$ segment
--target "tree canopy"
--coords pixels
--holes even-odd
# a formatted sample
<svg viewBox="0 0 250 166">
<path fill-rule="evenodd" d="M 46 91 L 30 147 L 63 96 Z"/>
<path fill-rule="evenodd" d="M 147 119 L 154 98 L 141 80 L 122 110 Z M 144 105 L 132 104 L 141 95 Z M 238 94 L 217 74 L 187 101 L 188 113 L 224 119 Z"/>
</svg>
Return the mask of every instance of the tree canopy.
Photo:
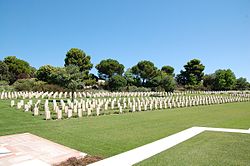
<svg viewBox="0 0 250 166">
<path fill-rule="evenodd" d="M 170 75 L 163 71 L 159 70 L 158 69 L 157 73 L 154 78 L 153 78 L 147 82 L 147 86 L 150 87 L 156 91 L 165 91 L 169 92 L 174 90 L 176 86 L 176 85 L 173 75 Z"/>
<path fill-rule="evenodd" d="M 48 82 L 52 81 L 50 80 L 50 76 L 54 71 L 55 73 L 56 68 L 50 65 L 44 65 L 46 66 L 42 66 L 36 71 L 36 75 L 37 79 L 43 81 Z"/>
<path fill-rule="evenodd" d="M 8 82 L 9 80 L 9 69 L 7 65 L 7 64 L 2 61 L 0 61 L 0 80 L 2 81 L 3 80 Z"/>
<path fill-rule="evenodd" d="M 212 74 L 206 74 L 203 78 L 203 83 L 204 87 L 205 87 L 209 90 L 214 90 L 214 84 L 215 78 L 215 74 L 214 73 Z"/>
<path fill-rule="evenodd" d="M 79 85 L 82 84 L 83 76 L 82 72 L 80 72 L 80 70 L 78 66 L 73 65 L 69 65 L 64 68 L 55 68 L 55 71 L 52 72 L 50 76 L 50 80 L 53 82 L 50 82 L 50 83 L 59 85 L 66 88 L 71 89 L 77 89 L 78 84 Z M 76 86 L 73 86 L 73 82 L 75 84 Z"/>
<path fill-rule="evenodd" d="M 153 62 L 145 60 L 143 61 L 141 61 L 136 65 L 131 68 L 132 72 L 137 78 L 141 79 L 142 83 L 142 85 L 145 85 L 146 82 L 155 77 L 157 73 L 157 69 L 154 65 Z"/>
<path fill-rule="evenodd" d="M 176 87 L 176 83 L 173 77 L 169 75 L 168 75 L 164 77 L 163 78 L 161 82 L 163 89 L 167 92 L 173 92 L 174 91 Z"/>
<path fill-rule="evenodd" d="M 90 60 L 91 60 L 91 57 L 86 54 L 83 50 L 76 48 L 72 48 L 67 52 L 65 60 L 65 66 L 74 65 L 78 66 L 79 67 L 81 72 L 83 71 L 88 72 L 93 66 L 93 65 Z"/>
<path fill-rule="evenodd" d="M 236 82 L 236 89 L 239 90 L 244 90 L 248 89 L 249 83 L 248 83 L 246 78 L 241 77 L 237 79 Z"/>
<path fill-rule="evenodd" d="M 22 78 L 31 78 L 29 77 L 33 74 L 34 68 L 31 67 L 28 62 L 25 61 L 17 58 L 14 56 L 9 56 L 4 59 L 4 63 L 8 66 L 8 70 L 10 74 L 9 75 L 9 80 L 10 84 L 13 84 L 17 79 Z"/>
<path fill-rule="evenodd" d="M 161 72 L 162 71 L 169 75 L 173 75 L 174 77 L 174 68 L 171 66 L 164 66 L 161 68 Z"/>
<path fill-rule="evenodd" d="M 42 66 L 37 70 L 29 64 L 29 63 L 14 56 L 7 56 L 1 61 L 0 59 L 0 85 L 2 89 L 5 85 L 7 90 L 14 87 L 18 90 L 35 90 L 47 91 L 45 90 L 73 91 L 82 89 L 87 86 L 91 86 L 94 88 L 111 90 L 142 91 L 172 91 L 177 88 L 180 90 L 186 89 L 201 90 L 245 90 L 250 89 L 250 84 L 246 78 L 240 77 L 237 80 L 232 70 L 228 69 L 220 69 L 211 74 L 204 75 L 204 71 L 205 67 L 199 59 L 193 59 L 189 61 L 184 65 L 184 69 L 175 77 L 174 68 L 166 65 L 159 69 L 155 66 L 153 62 L 146 60 L 139 61 L 138 63 L 124 72 L 124 65 L 113 59 L 108 59 L 102 60 L 95 66 L 98 72 L 98 76 L 89 72 L 93 65 L 90 60 L 92 58 L 79 48 L 72 48 L 67 52 L 64 67 L 56 67 L 49 65 Z M 104 79 L 106 83 L 100 84 L 96 84 L 99 78 Z"/>
<path fill-rule="evenodd" d="M 205 67 L 202 63 L 201 65 L 201 61 L 197 59 L 192 59 L 194 60 L 190 60 L 185 66 L 184 64 L 185 71 L 181 70 L 180 74 L 178 74 L 176 79 L 178 83 L 178 84 L 185 85 L 198 85 L 200 84 L 202 79 L 204 75 L 204 71 Z"/>
<path fill-rule="evenodd" d="M 229 69 L 218 69 L 220 70 L 216 70 L 213 77 L 213 80 L 211 81 L 212 85 L 212 90 L 229 90 L 234 89 L 236 82 L 236 78 L 234 73 Z"/>
<path fill-rule="evenodd" d="M 117 91 L 121 90 L 121 88 L 126 86 L 127 85 L 127 81 L 126 80 L 123 76 L 119 75 L 114 75 L 109 79 L 108 83 L 109 85 L 109 89 L 113 91 Z"/>
<path fill-rule="evenodd" d="M 114 75 L 122 75 L 124 71 L 124 65 L 120 64 L 117 60 L 109 59 L 105 59 L 107 60 L 103 60 L 97 65 L 96 66 L 97 71 L 98 69 L 98 73 L 99 77 L 106 80 L 110 78 Z"/>
<path fill-rule="evenodd" d="M 136 81 L 133 75 L 131 68 L 128 68 L 124 74 L 124 77 L 127 81 L 127 85 L 130 86 L 135 84 L 136 82 Z"/>
</svg>

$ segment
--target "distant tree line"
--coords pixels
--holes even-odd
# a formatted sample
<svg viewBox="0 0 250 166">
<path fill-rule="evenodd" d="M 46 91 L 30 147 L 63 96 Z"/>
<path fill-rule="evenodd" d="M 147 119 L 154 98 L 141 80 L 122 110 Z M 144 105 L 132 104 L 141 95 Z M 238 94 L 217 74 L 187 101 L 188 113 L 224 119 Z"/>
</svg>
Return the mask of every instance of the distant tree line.
<svg viewBox="0 0 250 166">
<path fill-rule="evenodd" d="M 211 74 L 204 74 L 205 67 L 199 59 L 192 59 L 184 65 L 184 68 L 179 74 L 175 75 L 173 67 L 166 65 L 159 69 L 155 66 L 153 62 L 146 60 L 141 61 L 125 71 L 124 65 L 113 59 L 105 59 L 95 66 L 98 72 L 98 76 L 95 75 L 89 72 L 93 67 L 90 56 L 86 54 L 83 50 L 76 48 L 71 48 L 66 54 L 64 67 L 56 67 L 49 65 L 42 66 L 37 70 L 25 61 L 12 56 L 5 57 L 0 63 L 0 85 L 3 90 L 14 88 L 18 90 L 49 91 L 73 91 L 80 90 L 87 86 L 94 88 L 115 91 L 166 91 L 170 92 L 176 89 L 183 90 L 187 89 L 192 90 L 243 90 L 250 89 L 250 85 L 246 78 L 236 78 L 232 70 L 228 69 L 220 69 Z M 101 79 L 103 83 L 99 83 Z"/>
</svg>

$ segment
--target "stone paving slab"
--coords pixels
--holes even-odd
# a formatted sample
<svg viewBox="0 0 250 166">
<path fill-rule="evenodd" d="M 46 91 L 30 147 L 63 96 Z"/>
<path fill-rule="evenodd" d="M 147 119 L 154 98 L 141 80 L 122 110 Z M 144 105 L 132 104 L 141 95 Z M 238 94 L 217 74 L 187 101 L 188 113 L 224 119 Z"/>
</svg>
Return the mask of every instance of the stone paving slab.
<svg viewBox="0 0 250 166">
<path fill-rule="evenodd" d="M 67 147 L 53 142 L 37 136 L 29 133 L 22 133 L 24 134 L 19 134 L 4 136 L 0 136 L 0 165 L 8 166 L 11 165 L 19 166 L 26 165 L 46 166 L 61 162 L 66 160 L 71 157 L 75 157 L 77 158 L 84 157 L 86 154 L 76 150 Z"/>
</svg>

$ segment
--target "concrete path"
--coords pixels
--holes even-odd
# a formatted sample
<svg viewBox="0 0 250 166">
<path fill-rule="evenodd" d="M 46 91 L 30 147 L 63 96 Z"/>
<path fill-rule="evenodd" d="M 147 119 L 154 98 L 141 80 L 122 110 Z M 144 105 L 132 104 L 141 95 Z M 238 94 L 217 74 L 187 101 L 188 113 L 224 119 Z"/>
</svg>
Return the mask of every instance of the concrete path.
<svg viewBox="0 0 250 166">
<path fill-rule="evenodd" d="M 16 166 L 47 166 L 64 161 L 71 157 L 82 157 L 86 155 L 86 154 L 67 147 L 42 138 L 32 134 L 28 133 L 19 134 L 4 136 L 0 136 L 0 166 L 7 166 L 11 165 Z"/>
<path fill-rule="evenodd" d="M 250 130 L 234 129 L 217 128 L 201 127 L 194 127 L 187 129 L 175 134 L 169 136 L 151 143 L 145 145 L 131 150 L 114 156 L 100 161 L 89 165 L 90 166 L 118 166 L 116 165 L 123 166 L 130 166 L 144 160 L 153 156 L 170 148 L 197 135 L 205 131 L 211 131 L 228 132 L 243 133 L 250 134 Z"/>
</svg>

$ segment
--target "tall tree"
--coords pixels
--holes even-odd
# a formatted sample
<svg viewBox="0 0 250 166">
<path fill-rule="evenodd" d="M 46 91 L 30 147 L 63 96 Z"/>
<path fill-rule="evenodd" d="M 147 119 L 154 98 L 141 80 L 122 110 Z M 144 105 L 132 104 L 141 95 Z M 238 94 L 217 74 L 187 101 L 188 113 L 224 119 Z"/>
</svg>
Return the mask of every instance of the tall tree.
<svg viewBox="0 0 250 166">
<path fill-rule="evenodd" d="M 74 65 L 75 65 L 79 67 L 81 72 L 83 72 L 83 71 L 88 73 L 89 71 L 93 66 L 93 65 L 90 60 L 91 60 L 91 57 L 84 52 L 83 50 L 76 48 L 72 48 L 67 52 L 65 60 L 65 66 Z"/>
<path fill-rule="evenodd" d="M 162 71 L 169 75 L 173 75 L 174 77 L 174 68 L 171 66 L 164 66 L 161 68 L 161 72 Z"/>
<path fill-rule="evenodd" d="M 84 85 L 83 79 L 83 75 L 82 72 L 81 72 L 79 67 L 74 65 L 70 65 L 65 68 L 66 73 L 64 75 L 65 79 L 63 80 L 65 80 L 65 84 L 66 88 L 67 88 L 72 91 L 72 92 L 78 90 L 76 89 L 81 89 Z"/>
<path fill-rule="evenodd" d="M 36 68 L 31 66 L 31 71 L 30 76 L 31 78 L 35 78 L 36 74 L 35 76 L 37 69 Z"/>
<path fill-rule="evenodd" d="M 225 70 L 219 69 L 220 70 L 215 71 L 215 78 L 214 83 L 213 90 L 230 90 L 235 88 L 236 80 L 235 74 L 229 69 Z"/>
<path fill-rule="evenodd" d="M 213 74 L 206 74 L 203 78 L 203 86 L 206 87 L 207 90 L 213 90 L 214 88 L 215 76 L 214 72 Z"/>
<path fill-rule="evenodd" d="M 135 84 L 136 82 L 136 81 L 133 75 L 131 68 L 128 68 L 124 74 L 124 77 L 127 81 L 127 85 L 130 86 Z"/>
<path fill-rule="evenodd" d="M 174 90 L 176 86 L 175 79 L 174 81 L 173 75 L 170 75 L 163 71 L 159 70 L 157 71 L 157 75 L 149 81 L 148 81 L 147 85 L 150 87 L 154 90 L 160 91 L 164 91 L 164 90 L 168 92 L 173 91 L 174 91 Z"/>
<path fill-rule="evenodd" d="M 112 91 L 117 91 L 121 90 L 121 88 L 125 87 L 127 85 L 127 81 L 126 80 L 123 76 L 119 75 L 114 75 L 109 79 L 108 83 L 109 89 Z"/>
<path fill-rule="evenodd" d="M 68 88 L 70 83 L 75 81 L 78 82 L 82 82 L 84 78 L 82 77 L 84 76 L 80 70 L 78 66 L 72 65 L 68 65 L 70 66 L 62 67 L 58 67 L 53 70 L 50 75 L 50 82 L 48 83 L 56 84 L 66 88 Z"/>
<path fill-rule="evenodd" d="M 37 79 L 43 81 L 48 82 L 52 81 L 50 80 L 50 76 L 54 71 L 55 73 L 56 68 L 50 65 L 43 65 L 45 66 L 41 66 L 36 72 L 36 75 Z"/>
<path fill-rule="evenodd" d="M 205 67 L 202 63 L 201 65 L 201 61 L 197 59 L 193 59 L 186 63 L 188 64 L 184 65 L 185 70 L 183 71 L 182 69 L 179 75 L 177 75 L 177 82 L 182 85 L 198 85 L 200 84 L 202 79 L 204 75 L 204 71 Z"/>
<path fill-rule="evenodd" d="M 133 74 L 138 78 L 142 80 L 142 85 L 145 85 L 147 81 L 151 80 L 153 78 L 157 75 L 157 69 L 151 61 L 143 60 L 145 61 L 141 61 L 136 65 L 131 68 Z"/>
<path fill-rule="evenodd" d="M 163 89 L 167 92 L 173 92 L 174 91 L 176 87 L 176 83 L 173 77 L 169 75 L 168 75 L 164 77 L 163 78 L 161 82 L 161 85 Z"/>
<path fill-rule="evenodd" d="M 0 61 L 0 80 L 2 81 L 3 80 L 8 82 L 9 80 L 9 70 L 7 65 L 2 61 Z"/>
<path fill-rule="evenodd" d="M 83 79 L 84 75 L 83 72 L 81 72 L 78 66 L 72 65 L 67 66 L 62 68 L 55 68 L 55 70 L 51 73 L 50 78 L 51 82 L 50 83 L 58 85 L 62 87 L 66 88 L 72 92 L 73 92 L 79 89 L 82 89 L 84 85 L 84 81 L 83 83 L 84 77 Z"/>
<path fill-rule="evenodd" d="M 246 78 L 241 77 L 237 79 L 236 82 L 236 90 L 247 90 L 248 88 L 248 84 L 250 83 L 248 83 Z"/>
<path fill-rule="evenodd" d="M 157 70 L 154 77 L 151 79 L 147 81 L 145 85 L 148 87 L 155 89 L 155 87 L 159 87 L 161 86 L 161 82 L 163 78 L 163 77 L 167 75 L 166 73 L 160 70 Z"/>
<path fill-rule="evenodd" d="M 23 60 L 19 59 L 14 56 L 9 56 L 4 59 L 4 62 L 8 67 L 10 75 L 10 84 L 13 84 L 17 79 L 22 78 L 30 78 L 33 69 L 32 68 L 29 64 L 29 63 Z"/>
<path fill-rule="evenodd" d="M 98 69 L 98 73 L 99 77 L 106 80 L 110 78 L 114 75 L 122 75 L 124 71 L 124 65 L 120 64 L 117 60 L 111 59 L 105 59 L 107 60 L 103 60 L 97 65 L 96 66 L 97 71 Z"/>
</svg>

